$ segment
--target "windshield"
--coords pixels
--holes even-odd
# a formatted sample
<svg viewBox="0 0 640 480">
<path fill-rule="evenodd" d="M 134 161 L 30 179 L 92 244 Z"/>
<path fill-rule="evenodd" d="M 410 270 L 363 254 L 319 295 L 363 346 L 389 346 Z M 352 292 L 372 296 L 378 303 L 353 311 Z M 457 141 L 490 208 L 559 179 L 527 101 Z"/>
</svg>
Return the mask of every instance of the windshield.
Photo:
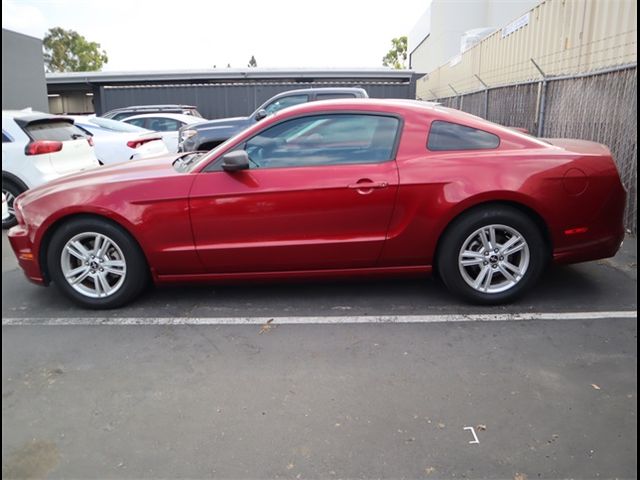
<svg viewBox="0 0 640 480">
<path fill-rule="evenodd" d="M 236 139 L 243 135 L 245 131 L 243 130 L 219 145 L 213 149 L 207 152 L 197 152 L 201 155 L 197 158 L 192 159 L 191 163 L 187 166 L 185 171 L 195 171 L 198 167 L 207 163 L 213 158 L 221 151 L 226 149 L 230 144 L 236 141 Z"/>
<path fill-rule="evenodd" d="M 140 127 L 116 120 L 109 119 L 101 117 L 94 116 L 89 118 L 88 117 L 88 121 L 101 127 L 105 129 L 117 132 L 137 133 L 141 133 L 150 132 L 147 129 Z"/>
</svg>

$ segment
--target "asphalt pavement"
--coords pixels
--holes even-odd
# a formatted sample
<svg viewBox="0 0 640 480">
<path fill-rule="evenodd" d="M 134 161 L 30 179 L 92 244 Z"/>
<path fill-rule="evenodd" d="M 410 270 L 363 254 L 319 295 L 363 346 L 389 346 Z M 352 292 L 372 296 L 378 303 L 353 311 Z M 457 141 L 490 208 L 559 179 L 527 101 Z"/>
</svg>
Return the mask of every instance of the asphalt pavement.
<svg viewBox="0 0 640 480">
<path fill-rule="evenodd" d="M 226 287 L 179 287 L 151 289 L 132 306 L 106 313 L 85 311 L 71 304 L 54 289 L 29 285 L 17 267 L 3 235 L 2 446 L 3 478 L 613 478 L 637 478 L 637 318 L 637 256 L 635 239 L 629 239 L 616 259 L 550 269 L 534 292 L 512 306 L 484 308 L 463 304 L 434 279 L 364 282 L 291 283 Z M 328 324 L 280 324 L 281 319 L 332 318 Z M 349 323 L 362 316 L 386 319 L 384 323 Z M 273 323 L 245 324 L 256 318 L 274 318 Z M 207 321 L 181 324 L 173 320 L 193 318 Z M 218 325 L 215 320 L 237 320 L 239 324 Z M 475 313 L 496 321 L 470 320 Z M 402 323 L 402 318 L 418 318 L 417 323 Z"/>
</svg>

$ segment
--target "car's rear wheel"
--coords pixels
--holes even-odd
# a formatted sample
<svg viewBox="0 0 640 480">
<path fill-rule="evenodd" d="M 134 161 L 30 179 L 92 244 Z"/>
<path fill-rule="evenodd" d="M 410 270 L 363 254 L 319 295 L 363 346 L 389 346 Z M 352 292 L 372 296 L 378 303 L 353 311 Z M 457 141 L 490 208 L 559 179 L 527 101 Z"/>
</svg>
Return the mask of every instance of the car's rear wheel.
<svg viewBox="0 0 640 480">
<path fill-rule="evenodd" d="M 450 290 L 475 303 L 486 304 L 499 304 L 513 301 L 534 285 L 544 268 L 548 255 L 546 243 L 538 225 L 524 213 L 512 207 L 499 205 L 474 210 L 456 220 L 447 230 L 441 241 L 437 262 L 438 270 L 442 279 Z"/>
<path fill-rule="evenodd" d="M 24 192 L 12 182 L 7 182 L 3 181 L 2 186 L 2 192 L 5 196 L 7 202 L 9 217 L 2 220 L 2 229 L 9 229 L 17 224 L 17 220 L 15 215 L 14 206 L 14 202 L 17 196 Z"/>
<path fill-rule="evenodd" d="M 102 219 L 89 217 L 81 217 L 65 223 L 55 231 L 48 248 L 48 267 L 52 281 L 70 298 L 84 307 L 95 309 L 103 309 L 119 307 L 130 301 L 140 294 L 148 282 L 148 268 L 142 252 L 133 238 L 117 225 Z"/>
</svg>

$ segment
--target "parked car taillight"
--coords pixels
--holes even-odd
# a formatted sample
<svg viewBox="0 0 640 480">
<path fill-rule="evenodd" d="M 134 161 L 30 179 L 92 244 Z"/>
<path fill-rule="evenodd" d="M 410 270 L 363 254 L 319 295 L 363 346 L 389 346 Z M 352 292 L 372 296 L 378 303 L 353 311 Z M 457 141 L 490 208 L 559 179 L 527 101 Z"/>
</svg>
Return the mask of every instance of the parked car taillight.
<svg viewBox="0 0 640 480">
<path fill-rule="evenodd" d="M 87 137 L 88 144 L 92 147 L 94 146 L 94 142 L 92 138 L 93 137 Z"/>
<path fill-rule="evenodd" d="M 63 147 L 63 143 L 60 141 L 41 140 L 30 142 L 25 148 L 25 155 L 35 155 L 51 153 L 61 151 Z"/>
<path fill-rule="evenodd" d="M 142 145 L 149 142 L 157 140 L 161 140 L 161 137 L 152 137 L 148 138 L 144 138 L 133 140 L 127 142 L 127 146 L 133 149 L 137 148 Z"/>
</svg>

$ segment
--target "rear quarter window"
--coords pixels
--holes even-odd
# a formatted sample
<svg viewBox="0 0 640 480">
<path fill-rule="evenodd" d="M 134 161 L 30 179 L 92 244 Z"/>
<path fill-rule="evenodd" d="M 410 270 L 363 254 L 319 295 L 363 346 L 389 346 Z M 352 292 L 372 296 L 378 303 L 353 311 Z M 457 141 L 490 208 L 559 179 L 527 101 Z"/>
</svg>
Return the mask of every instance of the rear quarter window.
<svg viewBox="0 0 640 480">
<path fill-rule="evenodd" d="M 85 132 L 74 125 L 70 123 L 61 121 L 52 121 L 50 122 L 39 122 L 34 124 L 26 125 L 25 130 L 29 136 L 35 140 L 64 141 L 68 141 L 75 140 L 79 138 L 83 138 L 88 136 Z"/>
<path fill-rule="evenodd" d="M 432 151 L 480 150 L 496 149 L 500 144 L 500 138 L 496 135 L 485 131 L 462 125 L 444 121 L 433 121 L 428 135 L 427 148 Z"/>
</svg>

